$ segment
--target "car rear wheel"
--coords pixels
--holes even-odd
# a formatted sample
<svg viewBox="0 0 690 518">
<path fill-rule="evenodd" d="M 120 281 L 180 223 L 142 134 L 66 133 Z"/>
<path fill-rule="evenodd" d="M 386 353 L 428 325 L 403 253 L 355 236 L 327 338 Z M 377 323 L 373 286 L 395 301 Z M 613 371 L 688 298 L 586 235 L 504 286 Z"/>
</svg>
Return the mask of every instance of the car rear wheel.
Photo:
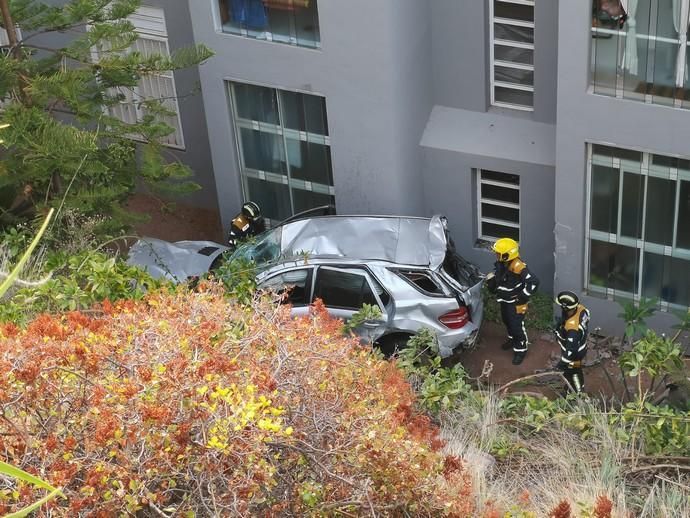
<svg viewBox="0 0 690 518">
<path fill-rule="evenodd" d="M 394 356 L 398 352 L 407 347 L 407 344 L 411 336 L 398 334 L 399 335 L 389 335 L 382 338 L 374 344 L 383 354 L 387 358 Z"/>
</svg>

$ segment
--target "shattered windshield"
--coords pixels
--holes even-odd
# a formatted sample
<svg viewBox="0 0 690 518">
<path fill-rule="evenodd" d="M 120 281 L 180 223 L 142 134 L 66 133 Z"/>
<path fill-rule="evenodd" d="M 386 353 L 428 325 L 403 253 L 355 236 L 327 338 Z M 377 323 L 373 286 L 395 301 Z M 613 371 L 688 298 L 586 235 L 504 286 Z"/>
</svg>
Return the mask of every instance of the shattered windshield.
<svg viewBox="0 0 690 518">
<path fill-rule="evenodd" d="M 252 261 L 259 266 L 276 260 L 280 257 L 281 251 L 281 243 L 282 227 L 278 227 L 259 236 L 254 240 L 247 242 L 236 249 L 231 256 L 229 260 L 239 260 Z"/>
</svg>

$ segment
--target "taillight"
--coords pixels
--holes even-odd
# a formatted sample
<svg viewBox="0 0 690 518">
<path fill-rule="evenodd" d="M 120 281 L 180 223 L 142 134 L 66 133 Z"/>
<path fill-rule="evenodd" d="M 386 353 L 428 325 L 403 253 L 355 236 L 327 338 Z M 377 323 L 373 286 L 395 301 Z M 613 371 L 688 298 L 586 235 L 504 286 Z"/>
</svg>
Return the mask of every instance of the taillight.
<svg viewBox="0 0 690 518">
<path fill-rule="evenodd" d="M 451 329 L 459 329 L 461 328 L 470 321 L 470 316 L 466 307 L 462 306 L 457 309 L 447 313 L 439 317 L 439 321 L 447 327 Z"/>
</svg>

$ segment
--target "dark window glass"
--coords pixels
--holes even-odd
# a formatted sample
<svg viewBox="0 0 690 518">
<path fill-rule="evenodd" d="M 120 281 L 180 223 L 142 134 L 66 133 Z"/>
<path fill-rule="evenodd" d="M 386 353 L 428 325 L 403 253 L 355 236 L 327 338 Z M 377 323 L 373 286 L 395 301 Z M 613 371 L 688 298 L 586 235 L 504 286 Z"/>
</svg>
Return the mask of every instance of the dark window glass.
<svg viewBox="0 0 690 518">
<path fill-rule="evenodd" d="M 292 178 L 308 181 L 325 185 L 333 185 L 330 147 L 320 144 L 287 138 L 287 156 L 290 166 L 290 170 Z"/>
<path fill-rule="evenodd" d="M 677 224 L 677 247 L 681 248 L 690 249 L 690 181 L 680 181 L 680 193 L 678 217 L 676 224 Z"/>
<path fill-rule="evenodd" d="M 530 22 L 534 20 L 534 6 L 517 4 L 507 2 L 503 2 L 499 0 L 494 0 L 494 15 L 495 17 L 519 20 Z"/>
<path fill-rule="evenodd" d="M 492 223 L 482 222 L 481 226 L 482 230 L 482 236 L 487 237 L 499 238 L 508 237 L 519 241 L 519 229 L 517 228 L 501 225 L 496 224 Z"/>
<path fill-rule="evenodd" d="M 508 88 L 500 87 L 496 86 L 495 89 L 495 101 L 503 103 L 514 104 L 524 106 L 533 106 L 533 100 L 534 94 L 530 91 L 519 90 Z"/>
<path fill-rule="evenodd" d="M 494 68 L 494 77 L 496 81 L 516 84 L 530 86 L 534 84 L 534 71 L 496 65 Z"/>
<path fill-rule="evenodd" d="M 641 238 L 644 193 L 644 177 L 638 174 L 624 173 L 622 208 L 621 235 L 629 237 L 636 238 Z"/>
<path fill-rule="evenodd" d="M 362 307 L 364 303 L 371 304 L 376 304 L 376 300 L 372 291 L 364 275 L 322 268 L 320 268 L 317 273 L 314 294 L 314 298 L 320 298 L 327 307 L 352 310 L 357 312 Z"/>
<path fill-rule="evenodd" d="M 285 121 L 284 123 L 287 128 L 328 136 L 328 130 L 325 101 L 324 97 L 293 92 L 281 91 Z"/>
<path fill-rule="evenodd" d="M 617 233 L 618 200 L 619 190 L 619 170 L 613 168 L 592 164 L 592 182 L 591 225 L 591 229 L 611 233 Z"/>
<path fill-rule="evenodd" d="M 262 212 L 265 217 L 276 221 L 282 221 L 291 215 L 289 190 L 287 185 L 251 178 L 246 178 L 247 192 L 247 199 L 254 201 L 261 207 Z"/>
<path fill-rule="evenodd" d="M 482 217 L 502 220 L 515 223 L 519 223 L 519 210 L 517 209 L 490 204 L 482 203 Z"/>
<path fill-rule="evenodd" d="M 638 249 L 615 244 L 591 240 L 590 283 L 596 286 L 633 293 L 637 292 L 639 253 Z"/>
<path fill-rule="evenodd" d="M 522 27 L 500 23 L 494 23 L 494 35 L 495 39 L 518 42 L 525 43 L 534 43 L 534 29 L 532 28 Z"/>
<path fill-rule="evenodd" d="M 292 191 L 294 207 L 295 207 L 295 213 L 299 213 L 310 209 L 327 205 L 335 205 L 335 197 L 330 195 L 295 188 Z"/>
<path fill-rule="evenodd" d="M 649 253 L 645 253 L 644 262 L 643 293 L 644 297 L 660 299 L 667 302 L 684 306 L 690 306 L 690 262 L 681 259 Z"/>
<path fill-rule="evenodd" d="M 502 187 L 488 184 L 481 184 L 481 195 L 483 199 L 487 199 L 518 204 L 519 202 L 519 190 Z"/>
<path fill-rule="evenodd" d="M 495 60 L 525 64 L 534 65 L 534 51 L 531 49 L 526 49 L 515 47 L 511 47 L 503 45 L 494 45 L 494 54 Z"/>
<path fill-rule="evenodd" d="M 592 147 L 593 151 L 593 155 L 597 155 L 598 157 L 615 158 L 637 162 L 642 162 L 642 154 L 641 152 L 602 145 L 594 144 Z"/>
<path fill-rule="evenodd" d="M 274 89 L 253 85 L 238 83 L 234 83 L 233 86 L 235 97 L 236 110 L 239 117 L 245 119 L 277 125 L 280 124 L 276 94 Z"/>
<path fill-rule="evenodd" d="M 241 143 L 245 167 L 252 169 L 280 174 L 286 174 L 285 153 L 283 143 L 283 139 L 280 135 L 244 128 L 240 128 Z"/>
<path fill-rule="evenodd" d="M 481 170 L 481 176 L 482 180 L 498 181 L 504 183 L 519 185 L 519 175 L 500 172 L 487 170 Z"/>
<path fill-rule="evenodd" d="M 649 176 L 647 188 L 647 199 L 645 229 L 645 240 L 651 242 L 666 245 L 671 245 L 673 237 L 673 222 L 675 207 L 675 196 L 676 182 L 674 181 Z"/>
</svg>

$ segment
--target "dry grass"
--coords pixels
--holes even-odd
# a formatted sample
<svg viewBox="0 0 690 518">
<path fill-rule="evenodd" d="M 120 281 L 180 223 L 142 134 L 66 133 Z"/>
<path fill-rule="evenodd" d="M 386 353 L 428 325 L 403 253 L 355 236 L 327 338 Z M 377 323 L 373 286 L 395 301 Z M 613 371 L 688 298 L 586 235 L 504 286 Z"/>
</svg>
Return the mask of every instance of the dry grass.
<svg viewBox="0 0 690 518">
<path fill-rule="evenodd" d="M 608 415 L 595 405 L 586 401 L 576 403 L 576 411 L 589 414 L 593 422 L 591 434 L 586 438 L 555 423 L 547 425 L 539 434 L 518 433 L 510 420 L 502 419 L 499 395 L 488 390 L 460 403 L 457 410 L 442 416 L 442 437 L 447 441 L 446 452 L 464 458 L 474 483 L 476 509 L 485 509 L 489 502 L 497 509 L 515 513 L 507 516 L 529 516 L 518 514 L 518 510 L 532 513 L 536 516 L 547 516 L 562 500 L 570 503 L 574 516 L 592 516 L 599 497 L 606 496 L 614 503 L 612 517 L 627 518 L 634 515 L 644 518 L 690 517 L 690 480 L 682 475 L 663 477 L 649 472 L 645 478 L 634 478 L 626 471 L 632 466 L 638 465 L 640 454 L 639 447 L 616 439 L 608 422 Z M 516 453 L 494 461 L 496 444 L 513 445 Z"/>
</svg>

